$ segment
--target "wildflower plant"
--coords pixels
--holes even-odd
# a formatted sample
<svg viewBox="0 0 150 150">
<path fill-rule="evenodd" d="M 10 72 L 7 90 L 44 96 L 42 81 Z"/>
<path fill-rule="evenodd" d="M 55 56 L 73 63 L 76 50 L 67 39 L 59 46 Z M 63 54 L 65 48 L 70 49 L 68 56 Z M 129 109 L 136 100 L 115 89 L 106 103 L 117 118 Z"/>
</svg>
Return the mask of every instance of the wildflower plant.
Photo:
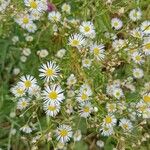
<svg viewBox="0 0 150 150">
<path fill-rule="evenodd" d="M 0 123 L 1 127 L 0 132 L 0 148 L 5 149 L 22 150 L 27 149 L 36 150 L 40 149 L 47 150 L 53 149 L 84 150 L 90 149 L 94 150 L 103 148 L 107 150 L 122 149 L 149 149 L 149 144 L 150 134 L 148 133 L 150 122 L 150 68 L 149 64 L 150 46 L 150 31 L 149 0 L 130 1 L 126 0 L 93 0 L 89 1 L 85 0 L 64 1 L 58 0 L 24 0 L 20 1 L 14 0 L 0 0 L 0 17 L 1 21 L 0 28 L 0 46 L 1 50 L 0 54 L 1 62 L 0 68 L 1 92 L 0 112 L 1 116 Z"/>
</svg>

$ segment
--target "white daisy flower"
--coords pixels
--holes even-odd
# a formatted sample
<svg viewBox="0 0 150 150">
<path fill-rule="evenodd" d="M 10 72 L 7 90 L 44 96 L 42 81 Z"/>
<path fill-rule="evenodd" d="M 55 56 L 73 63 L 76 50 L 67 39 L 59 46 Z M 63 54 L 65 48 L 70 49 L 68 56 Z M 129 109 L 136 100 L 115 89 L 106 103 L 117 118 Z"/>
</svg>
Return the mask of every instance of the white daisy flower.
<svg viewBox="0 0 150 150">
<path fill-rule="evenodd" d="M 133 76 L 138 79 L 142 78 L 144 75 L 143 70 L 139 68 L 135 68 L 134 70 L 133 68 Z"/>
<path fill-rule="evenodd" d="M 70 139 L 72 136 L 73 135 L 72 128 L 68 125 L 62 124 L 64 125 L 60 125 L 57 129 L 56 132 L 57 140 L 62 143 L 66 143 L 66 142 L 70 141 Z"/>
<path fill-rule="evenodd" d="M 117 121 L 114 115 L 108 114 L 110 115 L 105 116 L 105 119 L 104 117 L 102 125 L 104 125 L 110 127 L 115 126 Z"/>
<path fill-rule="evenodd" d="M 65 99 L 62 88 L 61 89 L 60 85 L 53 85 L 49 86 L 45 87 L 45 88 L 42 94 L 43 98 L 45 101 L 45 103 L 52 104 L 59 104 L 60 103 Z"/>
<path fill-rule="evenodd" d="M 112 29 L 113 27 L 116 31 L 117 30 L 121 29 L 123 25 L 122 21 L 118 18 L 112 18 L 111 23 Z"/>
<path fill-rule="evenodd" d="M 141 25 L 141 29 L 143 33 L 147 35 L 148 34 L 150 34 L 150 21 L 144 21 Z"/>
<path fill-rule="evenodd" d="M 36 33 L 34 32 L 38 29 L 37 28 L 36 24 L 32 23 L 30 23 L 26 26 L 26 30 L 31 33 Z"/>
<path fill-rule="evenodd" d="M 146 103 L 142 100 L 138 102 L 136 106 L 137 110 L 139 116 L 143 115 L 144 111 L 145 113 L 148 107 L 147 103 Z"/>
<path fill-rule="evenodd" d="M 81 91 L 81 93 L 80 91 L 77 97 L 77 101 L 80 103 L 90 100 L 90 97 L 88 92 Z"/>
<path fill-rule="evenodd" d="M 42 13 L 38 11 L 32 11 L 30 14 L 31 19 L 34 20 L 39 20 L 42 15 Z"/>
<path fill-rule="evenodd" d="M 23 76 L 19 79 L 21 80 L 18 84 L 22 86 L 24 88 L 29 90 L 31 88 L 37 84 L 37 80 L 32 76 L 30 75 L 26 75 L 24 76 Z"/>
<path fill-rule="evenodd" d="M 87 96 L 90 96 L 92 95 L 92 91 L 90 86 L 86 83 L 81 86 L 79 91 L 81 92 L 85 92 L 89 95 Z"/>
<path fill-rule="evenodd" d="M 45 79 L 46 82 L 48 82 L 55 79 L 56 78 L 57 78 L 60 72 L 60 70 L 58 66 L 57 66 L 55 62 L 50 61 L 45 64 L 42 64 L 40 70 L 39 68 L 40 74 L 39 75 L 40 77 Z"/>
<path fill-rule="evenodd" d="M 144 63 L 143 56 L 140 52 L 135 52 L 132 54 L 132 58 L 135 63 L 140 64 Z"/>
<path fill-rule="evenodd" d="M 89 22 L 82 22 L 82 23 L 79 28 L 80 31 L 84 36 L 89 37 L 95 32 L 94 26 L 92 22 L 88 21 Z"/>
<path fill-rule="evenodd" d="M 150 55 L 150 38 L 146 38 L 144 41 L 142 49 L 145 54 L 146 55 Z"/>
<path fill-rule="evenodd" d="M 140 29 L 139 26 L 138 28 L 134 28 L 136 29 L 131 30 L 131 34 L 133 37 L 142 39 L 143 35 L 143 33 Z"/>
<path fill-rule="evenodd" d="M 90 67 L 92 63 L 91 59 L 85 58 L 82 60 L 82 66 L 86 68 L 90 68 Z"/>
<path fill-rule="evenodd" d="M 80 109 L 79 113 L 80 111 L 80 116 L 85 118 L 89 117 L 91 113 L 93 110 L 93 108 L 90 102 L 84 102 L 80 104 Z"/>
<path fill-rule="evenodd" d="M 19 13 L 15 19 L 16 23 L 18 23 L 22 28 L 26 29 L 28 26 L 29 24 L 29 27 L 32 23 L 33 25 L 33 22 L 29 14 L 25 13 L 21 13 L 20 15 Z"/>
<path fill-rule="evenodd" d="M 142 13 L 140 9 L 135 9 L 131 10 L 129 14 L 129 18 L 133 21 L 136 21 L 141 19 L 142 15 Z"/>
<path fill-rule="evenodd" d="M 110 113 L 114 113 L 117 109 L 116 108 L 116 104 L 114 103 L 107 103 L 106 106 L 107 111 Z"/>
<path fill-rule="evenodd" d="M 73 137 L 75 142 L 76 141 L 80 141 L 82 137 L 81 130 L 77 130 L 74 134 Z"/>
<path fill-rule="evenodd" d="M 77 81 L 76 76 L 75 78 L 74 74 L 72 74 L 68 77 L 67 82 L 68 87 L 69 86 L 74 85 Z"/>
<path fill-rule="evenodd" d="M 113 134 L 114 132 L 113 127 L 109 126 L 109 127 L 105 125 L 102 125 L 102 129 L 101 127 L 100 131 L 103 136 L 109 136 Z"/>
<path fill-rule="evenodd" d="M 62 12 L 66 12 L 66 13 L 70 14 L 71 6 L 69 4 L 65 3 L 64 3 L 61 8 L 62 10 Z"/>
<path fill-rule="evenodd" d="M 23 110 L 29 106 L 29 99 L 27 98 L 20 98 L 18 102 L 17 103 L 17 109 L 22 110 Z"/>
<path fill-rule="evenodd" d="M 112 45 L 113 49 L 115 49 L 116 52 L 120 50 L 124 47 L 126 46 L 127 42 L 126 40 L 121 39 L 117 39 L 113 41 Z"/>
<path fill-rule="evenodd" d="M 131 131 L 131 130 L 133 127 L 131 121 L 128 119 L 127 119 L 124 118 L 120 120 L 119 125 L 120 126 L 122 127 L 124 131 Z"/>
<path fill-rule="evenodd" d="M 113 91 L 113 96 L 118 99 L 119 99 L 124 96 L 123 92 L 121 88 L 114 88 Z"/>
<path fill-rule="evenodd" d="M 97 45 L 96 43 L 90 46 L 90 52 L 95 55 L 93 56 L 98 60 L 103 60 L 105 56 L 104 51 L 104 45 L 103 44 Z"/>
<path fill-rule="evenodd" d="M 48 19 L 54 23 L 56 22 L 60 22 L 61 20 L 61 14 L 59 12 L 53 11 L 48 14 Z"/>
<path fill-rule="evenodd" d="M 28 134 L 32 132 L 32 130 L 30 126 L 28 125 L 24 125 L 24 126 L 20 128 L 20 130 Z"/>
<path fill-rule="evenodd" d="M 21 97 L 25 95 L 25 89 L 22 85 L 18 84 L 16 86 L 12 87 L 10 91 L 12 92 L 15 97 Z"/>
<path fill-rule="evenodd" d="M 47 10 L 45 9 L 46 7 L 46 0 L 45 1 L 43 0 L 44 1 L 36 0 L 24 0 L 25 5 L 30 8 L 29 11 L 36 11 L 41 12 Z"/>
<path fill-rule="evenodd" d="M 84 37 L 80 34 L 73 34 L 75 35 L 71 35 L 69 38 L 69 44 L 70 46 L 79 48 L 80 47 L 85 43 L 85 41 Z"/>
<path fill-rule="evenodd" d="M 47 116 L 55 117 L 59 112 L 60 110 L 60 104 L 53 104 L 45 103 L 44 105 L 44 109 L 46 113 Z"/>
</svg>

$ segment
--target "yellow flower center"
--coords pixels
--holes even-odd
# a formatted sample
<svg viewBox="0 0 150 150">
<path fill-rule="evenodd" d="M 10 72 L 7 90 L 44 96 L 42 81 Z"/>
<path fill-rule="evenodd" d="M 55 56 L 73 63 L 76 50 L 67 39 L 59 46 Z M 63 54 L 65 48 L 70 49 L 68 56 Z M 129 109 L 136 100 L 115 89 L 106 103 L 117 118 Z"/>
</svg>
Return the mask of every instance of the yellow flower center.
<svg viewBox="0 0 150 150">
<path fill-rule="evenodd" d="M 127 130 L 128 128 L 128 124 L 123 124 L 123 128 Z"/>
<path fill-rule="evenodd" d="M 141 106 L 140 105 L 139 110 L 143 112 L 146 110 L 147 106 L 145 105 Z"/>
<path fill-rule="evenodd" d="M 85 106 L 87 107 L 84 107 L 84 112 L 88 113 L 90 111 L 89 107 Z"/>
<path fill-rule="evenodd" d="M 37 3 L 35 1 L 31 1 L 30 4 L 31 8 L 36 9 L 37 7 Z"/>
<path fill-rule="evenodd" d="M 119 25 L 117 21 L 116 23 L 115 21 L 114 26 L 118 26 Z"/>
<path fill-rule="evenodd" d="M 150 102 L 150 96 L 149 95 L 145 95 L 143 98 L 144 102 Z"/>
<path fill-rule="evenodd" d="M 26 107 L 27 106 L 27 102 L 23 101 L 22 104 L 23 107 Z"/>
<path fill-rule="evenodd" d="M 90 31 L 90 27 L 89 26 L 85 26 L 84 28 L 85 32 L 89 32 Z"/>
<path fill-rule="evenodd" d="M 50 99 L 55 100 L 57 99 L 58 95 L 56 91 L 51 91 L 53 92 L 50 92 L 48 96 Z"/>
<path fill-rule="evenodd" d="M 135 17 L 137 17 L 137 13 L 136 12 L 132 15 Z"/>
<path fill-rule="evenodd" d="M 21 89 L 17 89 L 17 93 L 21 95 L 22 95 L 24 91 Z"/>
<path fill-rule="evenodd" d="M 111 103 L 109 107 L 110 111 L 113 111 L 115 108 L 116 107 L 112 104 Z"/>
<path fill-rule="evenodd" d="M 120 92 L 116 92 L 116 96 L 120 96 Z"/>
<path fill-rule="evenodd" d="M 150 43 L 149 43 L 145 45 L 145 47 L 146 49 L 150 49 Z"/>
<path fill-rule="evenodd" d="M 89 97 L 84 93 L 82 93 L 81 98 L 83 101 L 87 99 Z"/>
<path fill-rule="evenodd" d="M 94 48 L 93 51 L 94 51 L 94 55 L 98 55 L 99 53 L 99 48 Z"/>
<path fill-rule="evenodd" d="M 78 46 L 79 45 L 79 41 L 74 39 L 73 41 L 72 39 L 72 46 Z"/>
<path fill-rule="evenodd" d="M 85 64 L 89 64 L 89 60 L 86 59 L 85 62 Z"/>
<path fill-rule="evenodd" d="M 49 104 L 48 109 L 48 110 L 53 111 L 57 110 L 56 109 L 56 106 L 50 106 Z"/>
<path fill-rule="evenodd" d="M 108 124 L 112 122 L 112 118 L 109 116 L 108 115 L 105 119 L 106 124 Z"/>
<path fill-rule="evenodd" d="M 31 81 L 30 80 L 26 80 L 24 83 L 26 88 L 32 87 L 31 86 Z"/>
<path fill-rule="evenodd" d="M 26 24 L 30 23 L 29 22 L 29 18 L 25 17 L 23 19 L 23 23 Z"/>
<path fill-rule="evenodd" d="M 68 131 L 64 129 L 60 131 L 60 136 L 63 137 L 64 137 L 68 135 Z"/>
<path fill-rule="evenodd" d="M 146 29 L 148 32 L 150 30 L 150 26 L 149 25 Z"/>
<path fill-rule="evenodd" d="M 134 58 L 138 61 L 142 60 L 141 59 L 141 56 L 138 55 Z"/>
<path fill-rule="evenodd" d="M 54 16 L 52 17 L 54 21 L 57 21 L 58 20 L 56 16 Z"/>
<path fill-rule="evenodd" d="M 45 74 L 47 74 L 45 75 L 49 77 L 54 75 L 54 70 L 49 68 L 50 69 L 47 69 Z"/>
</svg>

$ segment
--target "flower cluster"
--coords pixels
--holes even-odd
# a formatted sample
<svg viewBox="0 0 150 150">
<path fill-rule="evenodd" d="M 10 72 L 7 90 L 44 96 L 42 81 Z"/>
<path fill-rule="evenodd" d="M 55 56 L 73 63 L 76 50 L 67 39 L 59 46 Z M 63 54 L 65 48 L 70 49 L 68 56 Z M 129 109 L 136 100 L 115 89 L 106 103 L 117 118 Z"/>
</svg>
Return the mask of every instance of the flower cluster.
<svg viewBox="0 0 150 150">
<path fill-rule="evenodd" d="M 12 46 L 19 50 L 19 67 L 13 70 L 13 75 L 21 75 L 20 80 L 9 89 L 15 98 L 12 98 L 15 104 L 15 107 L 9 116 L 15 120 L 22 120 L 17 126 L 12 128 L 19 128 L 24 137 L 31 135 L 29 142 L 32 146 L 32 149 L 36 149 L 42 143 L 47 143 L 48 149 L 52 147 L 55 149 L 73 149 L 76 142 L 83 140 L 88 142 L 94 139 L 95 145 L 101 148 L 105 146 L 105 142 L 108 144 L 107 137 L 112 137 L 114 145 L 119 149 L 120 140 L 127 140 L 129 147 L 133 145 L 133 138 L 136 142 L 136 134 L 141 134 L 145 141 L 149 139 L 149 134 L 144 135 L 147 131 L 142 129 L 149 124 L 150 114 L 150 93 L 149 70 L 150 40 L 150 21 L 144 19 L 144 12 L 138 7 L 130 9 L 125 13 L 123 7 L 119 9 L 118 13 L 113 15 L 107 21 L 99 24 L 106 24 L 103 31 L 95 18 L 99 15 L 77 19 L 72 13 L 73 9 L 71 3 L 65 3 L 58 7 L 46 0 L 24 0 L 23 5 L 25 9 L 15 14 L 14 20 L 22 34 L 11 37 Z M 0 1 L 0 11 L 5 9 L 10 1 Z M 111 8 L 112 1 L 108 1 L 104 3 Z M 91 10 L 92 14 L 94 14 L 95 10 Z M 23 66 L 28 64 L 23 70 Z M 87 13 L 91 14 L 88 9 Z M 84 8 L 87 5 L 83 4 Z"/>
</svg>

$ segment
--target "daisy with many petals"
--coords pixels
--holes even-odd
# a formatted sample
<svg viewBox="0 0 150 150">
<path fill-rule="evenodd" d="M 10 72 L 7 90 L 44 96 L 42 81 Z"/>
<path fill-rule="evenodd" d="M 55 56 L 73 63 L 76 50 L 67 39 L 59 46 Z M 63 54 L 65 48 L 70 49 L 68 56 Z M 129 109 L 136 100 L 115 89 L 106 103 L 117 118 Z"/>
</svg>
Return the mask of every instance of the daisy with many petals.
<svg viewBox="0 0 150 150">
<path fill-rule="evenodd" d="M 132 58 L 135 63 L 140 64 L 144 63 L 143 55 L 139 52 L 135 52 L 132 54 Z"/>
<path fill-rule="evenodd" d="M 50 61 L 45 64 L 42 64 L 40 70 L 39 68 L 40 73 L 39 77 L 40 75 L 40 77 L 45 79 L 46 82 L 48 82 L 55 79 L 56 78 L 57 78 L 60 72 L 60 70 L 58 66 L 57 66 L 55 62 Z"/>
<path fill-rule="evenodd" d="M 80 47 L 85 43 L 85 41 L 84 37 L 80 34 L 73 34 L 75 35 L 71 35 L 69 38 L 69 44 L 70 46 L 79 48 Z"/>
<path fill-rule="evenodd" d="M 27 98 L 20 98 L 18 102 L 17 103 L 17 109 L 22 110 L 28 107 L 29 105 L 29 101 L 31 101 Z"/>
<path fill-rule="evenodd" d="M 44 109 L 47 116 L 55 117 L 59 112 L 60 110 L 60 104 L 53 104 L 45 103 L 44 105 Z"/>
<path fill-rule="evenodd" d="M 144 75 L 143 70 L 139 68 L 135 68 L 134 70 L 133 68 L 133 76 L 138 79 L 142 78 Z"/>
<path fill-rule="evenodd" d="M 18 84 L 17 85 L 11 88 L 11 91 L 15 97 L 21 97 L 25 95 L 25 88 L 22 86 Z"/>
<path fill-rule="evenodd" d="M 72 136 L 73 135 L 72 128 L 68 125 L 62 124 L 64 125 L 60 125 L 57 129 L 56 132 L 57 140 L 62 143 L 66 143 L 66 142 L 70 141 L 70 139 Z"/>
<path fill-rule="evenodd" d="M 114 132 L 113 127 L 109 126 L 111 127 L 105 126 L 107 125 L 102 125 L 102 129 L 101 127 L 100 131 L 103 136 L 109 136 L 113 134 Z"/>
<path fill-rule="evenodd" d="M 113 29 L 117 30 L 121 29 L 123 25 L 122 21 L 118 18 L 114 18 L 111 20 L 111 24 L 112 28 L 115 28 Z"/>
<path fill-rule="evenodd" d="M 21 80 L 18 84 L 22 86 L 24 88 L 28 90 L 37 84 L 37 81 L 33 76 L 29 75 L 25 75 L 27 76 L 23 76 L 19 79 Z"/>
<path fill-rule="evenodd" d="M 102 44 L 99 45 L 95 43 L 96 44 L 91 45 L 90 47 L 90 51 L 94 56 L 97 60 L 103 60 L 105 56 L 104 51 L 104 45 Z"/>
<path fill-rule="evenodd" d="M 119 126 L 121 126 L 122 127 L 124 131 L 131 131 L 132 127 L 133 127 L 131 121 L 127 119 L 124 118 L 120 120 Z"/>
<path fill-rule="evenodd" d="M 93 110 L 93 108 L 90 102 L 84 102 L 80 104 L 80 116 L 85 118 L 89 117 L 91 113 Z"/>
<path fill-rule="evenodd" d="M 82 22 L 82 23 L 79 28 L 81 33 L 85 36 L 88 37 L 90 37 L 95 31 L 94 26 L 92 22 L 88 21 L 89 22 Z"/>
<path fill-rule="evenodd" d="M 138 10 L 134 9 L 130 11 L 129 16 L 129 17 L 132 21 L 136 21 L 141 19 L 142 13 L 140 9 L 136 9 Z"/>
<path fill-rule="evenodd" d="M 112 115 L 108 114 L 108 116 L 107 114 L 103 120 L 103 125 L 110 127 L 114 126 L 114 124 L 115 126 L 117 121 L 114 115 Z"/>
<path fill-rule="evenodd" d="M 59 12 L 53 11 L 48 14 L 48 18 L 51 22 L 55 23 L 56 22 L 60 22 L 61 20 L 61 14 Z"/>
<path fill-rule="evenodd" d="M 60 103 L 65 99 L 62 88 L 61 89 L 60 85 L 53 85 L 45 87 L 45 89 L 44 89 L 42 94 L 43 98 L 45 101 L 45 103 L 52 104 L 59 104 Z"/>
</svg>

